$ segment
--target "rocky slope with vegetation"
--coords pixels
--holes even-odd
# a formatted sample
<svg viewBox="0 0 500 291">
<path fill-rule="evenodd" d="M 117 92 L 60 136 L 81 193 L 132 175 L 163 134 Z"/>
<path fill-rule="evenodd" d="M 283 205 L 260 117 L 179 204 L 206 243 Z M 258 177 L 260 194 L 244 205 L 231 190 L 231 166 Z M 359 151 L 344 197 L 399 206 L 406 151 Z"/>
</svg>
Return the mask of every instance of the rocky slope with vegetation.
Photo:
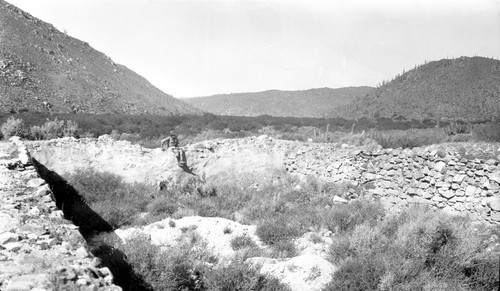
<svg viewBox="0 0 500 291">
<path fill-rule="evenodd" d="M 104 54 L 94 49 L 87 43 L 72 37 L 58 30 L 51 25 L 2 0 L 0 4 L 0 112 L 21 112 L 25 111 L 36 112 L 67 113 L 103 113 L 156 114 L 165 115 L 198 114 L 199 110 L 166 94 L 151 84 L 147 80 L 126 67 L 116 63 Z"/>
<path fill-rule="evenodd" d="M 370 118 L 379 117 L 386 117 L 396 119 L 432 119 L 436 120 L 441 118 L 451 120 L 498 120 L 500 116 L 500 61 L 495 59 L 480 57 L 461 57 L 454 59 L 445 59 L 430 62 L 398 75 L 392 80 L 383 84 L 362 98 L 358 98 L 353 102 L 335 110 L 332 116 L 340 116 L 352 119 L 364 117 Z"/>
<path fill-rule="evenodd" d="M 206 112 L 221 115 L 246 116 L 254 116 L 265 115 L 285 117 L 312 117 L 321 118 L 326 116 L 336 107 L 347 104 L 355 98 L 364 96 L 374 88 L 366 86 L 364 87 L 350 87 L 334 89 L 326 88 L 313 89 L 298 91 L 289 91 L 273 90 L 251 93 L 238 93 L 215 95 L 206 97 L 184 98 L 182 100 Z"/>
</svg>

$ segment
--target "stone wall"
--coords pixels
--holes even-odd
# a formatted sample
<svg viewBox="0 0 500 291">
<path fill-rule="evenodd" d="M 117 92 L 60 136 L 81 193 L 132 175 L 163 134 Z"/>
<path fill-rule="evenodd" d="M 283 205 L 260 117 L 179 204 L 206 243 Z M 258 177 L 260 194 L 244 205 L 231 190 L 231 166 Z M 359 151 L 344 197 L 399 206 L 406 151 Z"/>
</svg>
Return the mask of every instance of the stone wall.
<svg viewBox="0 0 500 291">
<path fill-rule="evenodd" d="M 289 172 L 305 175 L 314 175 L 326 180 L 337 182 L 348 182 L 357 186 L 363 186 L 367 193 L 380 198 L 390 208 L 395 211 L 412 203 L 425 203 L 454 214 L 469 214 L 475 220 L 500 223 L 500 169 L 498 160 L 494 159 L 483 160 L 461 158 L 454 146 L 448 145 L 439 149 L 435 146 L 424 148 L 404 149 L 389 149 L 373 151 L 368 151 L 340 149 L 333 146 L 325 146 L 303 147 L 294 152 L 288 154 L 284 164 Z"/>
<path fill-rule="evenodd" d="M 186 154 L 188 158 L 188 165 L 192 168 L 190 172 L 178 166 L 174 154 L 170 151 L 163 151 L 159 148 L 151 149 L 134 145 L 127 141 L 116 141 L 105 135 L 95 139 L 82 139 L 66 138 L 43 141 L 30 142 L 29 147 L 33 157 L 50 169 L 62 174 L 74 172 L 77 168 L 91 168 L 101 171 L 108 171 L 119 175 L 129 182 L 142 182 L 154 184 L 160 181 L 185 178 L 195 175 L 201 177 L 208 177 L 225 172 L 241 174 L 252 172 L 268 173 L 269 169 L 282 168 L 283 162 L 283 154 L 278 150 L 274 150 L 272 145 L 268 139 L 247 138 L 234 140 L 225 140 L 221 139 L 194 144 L 186 147 Z"/>
<path fill-rule="evenodd" d="M 58 210 L 53 200 L 49 186 L 38 174 L 31 161 L 30 156 L 24 144 L 18 139 L 14 138 L 12 143 L 6 142 L 0 142 L 0 290 L 54 290 L 58 288 L 89 290 L 121 290 L 121 288 L 112 284 L 114 278 L 108 268 L 100 267 L 100 262 L 85 249 L 85 242 L 77 227 L 69 221 L 64 219 L 62 211 Z"/>
<path fill-rule="evenodd" d="M 425 203 L 455 214 L 469 214 L 475 220 L 500 223 L 500 170 L 497 159 L 480 160 L 461 158 L 455 145 L 443 145 L 409 149 L 389 149 L 369 151 L 346 145 L 309 143 L 275 140 L 266 136 L 238 139 L 221 139 L 194 144 L 187 147 L 188 164 L 193 167 L 193 174 L 206 177 L 225 172 L 230 172 L 243 175 L 252 172 L 259 172 L 269 176 L 275 171 L 285 170 L 291 173 L 305 177 L 312 176 L 326 181 L 347 183 L 361 188 L 365 194 L 380 198 L 389 209 L 396 211 L 412 203 Z M 30 145 L 33 155 L 44 164 L 58 172 L 70 172 L 76 168 L 89 166 L 101 170 L 111 171 L 124 177 L 127 181 L 156 183 L 161 180 L 175 179 L 187 174 L 177 166 L 173 154 L 156 149 L 145 149 L 125 141 L 115 141 L 106 136 L 96 139 L 84 139 L 78 140 L 69 138 L 47 141 L 34 142 Z"/>
</svg>

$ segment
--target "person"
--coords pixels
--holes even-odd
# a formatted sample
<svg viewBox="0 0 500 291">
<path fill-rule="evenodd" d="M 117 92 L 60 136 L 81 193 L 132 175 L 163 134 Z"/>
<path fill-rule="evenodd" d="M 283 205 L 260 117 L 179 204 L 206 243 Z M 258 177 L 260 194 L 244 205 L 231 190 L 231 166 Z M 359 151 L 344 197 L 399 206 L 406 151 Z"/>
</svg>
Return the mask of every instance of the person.
<svg viewBox="0 0 500 291">
<path fill-rule="evenodd" d="M 179 143 L 178 138 L 175 132 L 171 130 L 170 135 L 170 136 L 166 138 L 161 140 L 161 147 L 162 151 L 169 149 L 174 153 L 178 162 L 180 166 L 182 166 L 186 164 L 185 154 L 183 149 L 179 147 Z M 166 149 L 165 147 L 166 144 Z"/>
</svg>

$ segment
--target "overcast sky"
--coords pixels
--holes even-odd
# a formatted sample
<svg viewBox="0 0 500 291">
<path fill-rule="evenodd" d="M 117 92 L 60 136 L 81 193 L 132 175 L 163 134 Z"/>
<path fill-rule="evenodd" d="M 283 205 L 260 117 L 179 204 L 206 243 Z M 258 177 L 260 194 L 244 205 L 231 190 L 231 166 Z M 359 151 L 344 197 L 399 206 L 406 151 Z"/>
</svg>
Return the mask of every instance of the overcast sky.
<svg viewBox="0 0 500 291">
<path fill-rule="evenodd" d="M 333 88 L 364 85 L 373 86 L 425 61 L 464 56 L 480 56 L 500 58 L 500 0 L 388 0 L 384 1 L 364 0 L 244 1 L 168 0 L 6 0 L 11 3 L 76 38 L 89 42 L 91 46 L 145 77 L 156 86 L 175 97 L 207 96 L 211 94 L 261 91 L 270 89 L 295 90 L 324 87 Z"/>
</svg>

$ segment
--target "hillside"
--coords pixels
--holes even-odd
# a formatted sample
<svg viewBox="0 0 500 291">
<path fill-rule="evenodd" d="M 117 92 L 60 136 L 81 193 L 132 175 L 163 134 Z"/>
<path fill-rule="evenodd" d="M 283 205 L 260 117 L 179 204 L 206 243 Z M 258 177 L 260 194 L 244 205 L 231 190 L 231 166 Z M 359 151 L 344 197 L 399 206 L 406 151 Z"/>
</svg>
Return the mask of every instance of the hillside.
<svg viewBox="0 0 500 291">
<path fill-rule="evenodd" d="M 352 103 L 336 109 L 332 115 L 336 117 L 366 117 L 371 118 L 379 116 L 392 118 L 437 119 L 491 120 L 500 118 L 500 61 L 493 59 L 481 57 L 463 57 L 455 59 L 445 59 L 427 63 L 395 77 L 392 81 L 384 84 L 364 97 L 358 98 Z"/>
<path fill-rule="evenodd" d="M 185 98 L 180 99 L 198 108 L 203 111 L 221 115 L 250 116 L 268 115 L 286 117 L 324 117 L 339 105 L 343 105 L 348 103 L 356 97 L 365 95 L 374 88 L 368 87 L 348 87 L 336 89 L 327 88 L 313 89 L 301 91 L 289 91 L 271 90 L 262 92 L 248 93 L 239 93 L 215 95 L 206 97 Z"/>
<path fill-rule="evenodd" d="M 82 113 L 114 113 L 175 115 L 200 113 L 196 109 L 166 94 L 151 84 L 144 78 L 122 65 L 117 64 L 104 54 L 94 49 L 86 43 L 57 30 L 51 25 L 40 20 L 4 1 L 0 0 L 0 112 L 12 112 L 27 111 L 67 113 L 71 112 Z"/>
</svg>

